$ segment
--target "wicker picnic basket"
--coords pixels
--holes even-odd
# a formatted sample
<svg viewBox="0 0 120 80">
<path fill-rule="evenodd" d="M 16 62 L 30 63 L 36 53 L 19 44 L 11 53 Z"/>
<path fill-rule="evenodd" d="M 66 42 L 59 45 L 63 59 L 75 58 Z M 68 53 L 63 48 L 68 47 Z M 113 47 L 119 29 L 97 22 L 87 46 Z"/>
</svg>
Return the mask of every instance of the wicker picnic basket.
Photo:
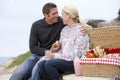
<svg viewBox="0 0 120 80">
<path fill-rule="evenodd" d="M 94 28 L 88 31 L 88 33 L 90 37 L 90 38 L 93 48 L 97 46 L 101 46 L 109 48 L 120 48 L 120 27 L 108 27 L 110 28 L 106 27 L 101 27 L 103 28 Z M 105 64 L 82 64 L 82 76 L 98 77 L 111 77 L 120 76 L 120 66 L 111 65 Z"/>
<path fill-rule="evenodd" d="M 108 48 L 120 48 L 120 26 L 118 27 L 111 27 L 107 28 L 109 27 L 94 28 L 88 31 L 88 33 L 90 37 L 91 43 L 93 47 L 100 46 L 102 46 Z"/>
</svg>

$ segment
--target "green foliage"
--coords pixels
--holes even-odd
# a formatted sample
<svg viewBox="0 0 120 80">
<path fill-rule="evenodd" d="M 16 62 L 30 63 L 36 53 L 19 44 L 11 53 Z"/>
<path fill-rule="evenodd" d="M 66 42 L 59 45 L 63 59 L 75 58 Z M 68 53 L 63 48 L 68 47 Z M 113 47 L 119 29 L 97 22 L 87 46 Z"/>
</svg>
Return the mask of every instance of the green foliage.
<svg viewBox="0 0 120 80">
<path fill-rule="evenodd" d="M 24 60 L 30 56 L 31 56 L 31 53 L 30 52 L 26 52 L 26 53 L 21 55 L 16 58 L 15 59 L 12 63 L 13 64 L 10 64 L 8 68 L 20 65 Z"/>
<path fill-rule="evenodd" d="M 89 49 L 93 49 L 93 45 L 90 41 L 89 48 Z"/>
<path fill-rule="evenodd" d="M 93 28 L 97 28 L 97 24 L 101 22 L 104 22 L 106 20 L 98 20 L 90 19 L 92 20 L 88 20 L 87 24 L 92 26 Z"/>
<path fill-rule="evenodd" d="M 93 21 L 89 20 L 87 23 L 89 25 L 93 27 L 94 29 L 97 25 L 95 21 Z"/>
</svg>

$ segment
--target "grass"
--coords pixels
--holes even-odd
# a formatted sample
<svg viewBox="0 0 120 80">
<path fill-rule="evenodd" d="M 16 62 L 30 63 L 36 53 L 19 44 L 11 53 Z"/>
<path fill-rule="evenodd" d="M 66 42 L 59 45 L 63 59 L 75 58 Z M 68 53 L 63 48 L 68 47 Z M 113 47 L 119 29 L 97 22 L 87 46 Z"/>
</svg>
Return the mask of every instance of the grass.
<svg viewBox="0 0 120 80">
<path fill-rule="evenodd" d="M 21 55 L 16 58 L 15 59 L 9 66 L 8 68 L 16 66 L 19 66 L 24 60 L 30 56 L 31 56 L 31 53 L 30 52 L 26 52 L 26 53 Z"/>
</svg>

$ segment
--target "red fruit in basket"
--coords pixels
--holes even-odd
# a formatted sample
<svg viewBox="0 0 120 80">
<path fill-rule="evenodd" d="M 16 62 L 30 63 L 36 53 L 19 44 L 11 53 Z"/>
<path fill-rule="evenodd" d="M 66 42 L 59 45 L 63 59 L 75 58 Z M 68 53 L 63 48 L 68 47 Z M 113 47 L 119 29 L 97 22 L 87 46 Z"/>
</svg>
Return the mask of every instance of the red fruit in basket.
<svg viewBox="0 0 120 80">
<path fill-rule="evenodd" d="M 86 55 L 87 58 L 95 58 L 96 57 L 94 53 L 87 52 Z"/>
<path fill-rule="evenodd" d="M 95 51 L 91 50 L 87 52 L 92 53 L 94 54 L 94 52 Z"/>
<path fill-rule="evenodd" d="M 104 48 L 104 53 L 105 51 L 107 55 L 108 54 L 110 50 L 108 49 L 110 48 Z"/>
<path fill-rule="evenodd" d="M 120 48 L 114 48 L 110 50 L 109 53 L 120 53 Z"/>
</svg>

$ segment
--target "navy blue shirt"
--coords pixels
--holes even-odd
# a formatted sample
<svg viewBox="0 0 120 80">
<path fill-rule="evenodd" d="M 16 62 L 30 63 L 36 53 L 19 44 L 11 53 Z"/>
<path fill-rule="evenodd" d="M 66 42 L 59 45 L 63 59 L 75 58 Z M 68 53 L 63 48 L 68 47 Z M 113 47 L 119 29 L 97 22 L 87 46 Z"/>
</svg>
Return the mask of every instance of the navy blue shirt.
<svg viewBox="0 0 120 80">
<path fill-rule="evenodd" d="M 33 23 L 30 34 L 29 44 L 30 50 L 33 54 L 36 54 L 40 56 L 44 56 L 45 52 L 45 50 L 50 49 L 52 44 L 57 40 L 59 40 L 60 36 L 60 33 L 62 29 L 64 26 L 61 18 L 59 16 L 58 21 L 59 22 L 52 24 L 47 24 L 47 21 L 46 23 L 45 18 L 43 19 L 41 19 Z"/>
</svg>

